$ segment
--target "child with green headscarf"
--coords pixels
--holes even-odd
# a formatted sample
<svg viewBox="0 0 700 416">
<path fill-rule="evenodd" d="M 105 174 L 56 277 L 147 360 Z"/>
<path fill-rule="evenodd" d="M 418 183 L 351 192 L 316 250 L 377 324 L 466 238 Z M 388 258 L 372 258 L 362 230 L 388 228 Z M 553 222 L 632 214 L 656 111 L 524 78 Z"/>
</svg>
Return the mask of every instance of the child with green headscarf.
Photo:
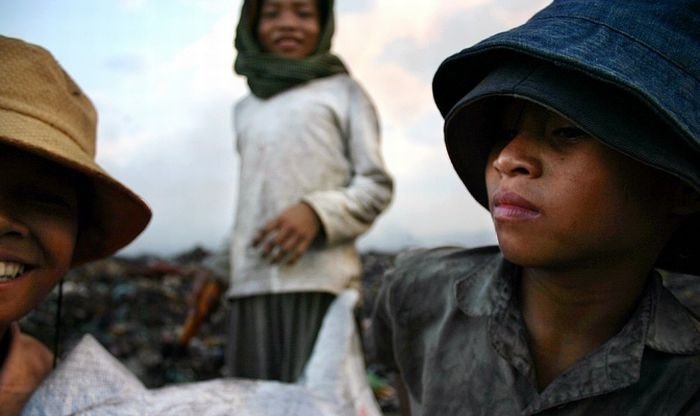
<svg viewBox="0 0 700 416">
<path fill-rule="evenodd" d="M 234 71 L 247 78 L 251 93 L 236 104 L 233 115 L 240 169 L 237 211 L 232 241 L 230 285 L 226 294 L 230 302 L 230 326 L 227 365 L 229 376 L 294 381 L 301 375 L 327 308 L 337 294 L 348 287 L 359 287 L 361 267 L 354 240 L 367 230 L 391 201 L 392 181 L 385 168 L 380 151 L 378 119 L 370 99 L 348 72 L 341 60 L 329 51 L 334 28 L 332 0 L 265 0 L 244 1 L 235 41 L 237 52 Z"/>
</svg>

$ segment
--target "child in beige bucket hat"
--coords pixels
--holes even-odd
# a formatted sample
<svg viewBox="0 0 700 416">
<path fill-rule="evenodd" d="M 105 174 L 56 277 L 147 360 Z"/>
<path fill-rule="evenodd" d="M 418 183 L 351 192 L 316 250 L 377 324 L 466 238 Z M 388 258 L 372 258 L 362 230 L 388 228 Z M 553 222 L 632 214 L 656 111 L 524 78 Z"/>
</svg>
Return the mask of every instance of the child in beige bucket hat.
<svg viewBox="0 0 700 416">
<path fill-rule="evenodd" d="M 95 163 L 97 113 L 89 99 L 47 50 L 17 39 L 0 36 L 0 183 L 0 414 L 18 414 L 32 392 L 50 370 L 52 353 L 36 340 L 20 332 L 15 322 L 38 304 L 71 267 L 112 254 L 130 242 L 143 231 L 151 217 L 151 211 L 141 198 L 110 176 Z"/>
</svg>

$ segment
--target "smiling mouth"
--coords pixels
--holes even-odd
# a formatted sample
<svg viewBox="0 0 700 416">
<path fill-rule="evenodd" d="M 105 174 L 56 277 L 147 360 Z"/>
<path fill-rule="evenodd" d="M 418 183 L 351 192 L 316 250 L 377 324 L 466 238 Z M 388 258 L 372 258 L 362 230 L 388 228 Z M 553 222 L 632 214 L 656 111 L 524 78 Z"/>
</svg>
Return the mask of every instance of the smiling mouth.
<svg viewBox="0 0 700 416">
<path fill-rule="evenodd" d="M 27 267 L 23 264 L 15 262 L 0 261 L 0 283 L 5 282 L 11 281 L 23 275 Z"/>
<path fill-rule="evenodd" d="M 278 40 L 274 43 L 280 48 L 298 48 L 302 43 L 300 40 L 292 38 L 282 38 Z"/>
</svg>

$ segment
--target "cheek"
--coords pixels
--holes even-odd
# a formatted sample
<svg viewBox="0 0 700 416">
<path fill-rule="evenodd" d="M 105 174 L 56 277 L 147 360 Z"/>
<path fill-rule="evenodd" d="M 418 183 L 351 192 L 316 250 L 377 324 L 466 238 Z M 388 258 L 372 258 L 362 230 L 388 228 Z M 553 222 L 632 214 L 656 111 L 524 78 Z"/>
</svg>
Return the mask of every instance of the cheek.
<svg viewBox="0 0 700 416">
<path fill-rule="evenodd" d="M 631 220 L 636 220 L 641 226 L 645 222 L 658 220 L 667 213 L 668 203 L 666 193 L 669 184 L 654 170 L 623 156 L 614 155 L 615 159 L 610 165 L 608 185 L 608 196 L 612 201 L 615 209 Z"/>
<path fill-rule="evenodd" d="M 265 51 L 269 51 L 272 43 L 270 37 L 272 32 L 269 23 L 265 23 L 261 22 L 258 27 L 257 36 L 257 41 L 261 48 Z"/>
<path fill-rule="evenodd" d="M 316 40 L 318 41 L 320 34 L 320 28 L 318 24 L 313 24 L 309 31 L 309 32 L 312 37 Z"/>
<path fill-rule="evenodd" d="M 77 227 L 75 221 L 67 221 L 63 222 L 34 220 L 34 238 L 40 244 L 43 261 L 42 266 L 33 270 L 31 275 L 19 281 L 9 290 L 0 289 L 0 323 L 13 321 L 19 319 L 40 303 L 70 269 L 77 233 Z M 41 230 L 37 235 L 37 230 Z"/>
<path fill-rule="evenodd" d="M 55 267 L 57 273 L 64 273 L 70 266 L 75 248 L 78 232 L 78 226 L 77 215 L 71 215 L 60 219 L 50 218 L 40 223 L 37 229 L 37 236 L 40 238 L 44 253 L 49 263 Z"/>
<path fill-rule="evenodd" d="M 493 157 L 490 155 L 487 160 L 484 171 L 484 179 L 486 187 L 487 194 L 488 200 L 489 210 L 491 210 L 491 197 L 493 193 L 498 185 L 499 181 L 499 174 L 492 166 L 493 161 Z"/>
<path fill-rule="evenodd" d="M 306 32 L 307 36 L 314 44 L 318 43 L 320 36 L 320 27 L 318 23 L 311 23 L 306 26 Z"/>
</svg>

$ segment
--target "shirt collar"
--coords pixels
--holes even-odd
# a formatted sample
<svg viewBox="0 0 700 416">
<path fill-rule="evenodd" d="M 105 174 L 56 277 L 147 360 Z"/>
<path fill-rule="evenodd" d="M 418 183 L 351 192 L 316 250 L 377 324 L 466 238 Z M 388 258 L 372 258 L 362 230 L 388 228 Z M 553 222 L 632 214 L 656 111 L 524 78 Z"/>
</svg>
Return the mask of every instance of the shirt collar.
<svg viewBox="0 0 700 416">
<path fill-rule="evenodd" d="M 645 340 L 645 345 L 658 351 L 675 354 L 700 354 L 700 324 L 661 282 L 661 277 L 657 272 L 653 272 L 643 296 L 645 302 L 649 303 L 651 319 L 648 325 Z M 506 260 L 499 254 L 476 270 L 470 272 L 455 285 L 455 294 L 458 307 L 469 316 L 491 316 L 504 309 L 510 304 L 514 304 L 513 294 L 516 289 L 519 276 L 519 268 Z"/>
<path fill-rule="evenodd" d="M 646 345 L 655 350 L 672 354 L 700 354 L 700 324 L 678 300 L 671 292 L 662 285 L 660 276 L 655 273 L 651 283 L 654 300 L 655 312 L 647 333 Z"/>
<path fill-rule="evenodd" d="M 495 350 L 519 372 L 533 387 L 527 391 L 521 391 L 525 399 L 524 406 L 533 412 L 556 406 L 569 401 L 602 394 L 625 387 L 639 380 L 643 354 L 645 347 L 672 354 L 685 354 L 700 353 L 700 325 L 669 291 L 662 285 L 660 275 L 654 271 L 633 315 L 621 331 L 596 350 L 584 358 L 551 383 L 545 390 L 538 394 L 534 388 L 534 367 L 527 343 L 527 334 L 515 295 L 520 274 L 518 267 L 508 262 L 499 254 L 477 270 L 473 270 L 455 284 L 455 295 L 459 309 L 470 317 L 489 317 L 489 337 Z"/>
</svg>

